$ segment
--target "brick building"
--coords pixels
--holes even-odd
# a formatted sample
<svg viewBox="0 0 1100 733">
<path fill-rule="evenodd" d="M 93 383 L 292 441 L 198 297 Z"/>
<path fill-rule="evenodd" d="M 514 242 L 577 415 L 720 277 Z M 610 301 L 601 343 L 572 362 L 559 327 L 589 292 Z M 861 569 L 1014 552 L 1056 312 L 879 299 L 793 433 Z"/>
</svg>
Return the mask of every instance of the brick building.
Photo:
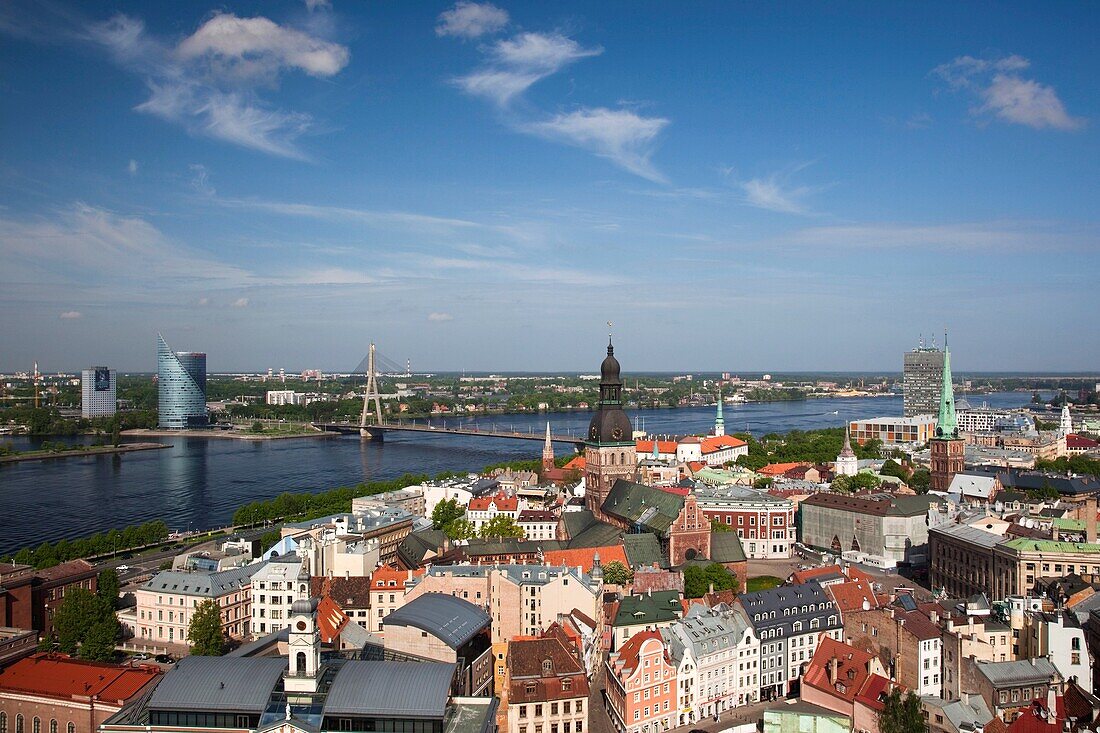
<svg viewBox="0 0 1100 733">
<path fill-rule="evenodd" d="M 159 681 L 162 672 L 154 666 L 133 667 L 80 661 L 58 654 L 36 654 L 19 661 L 0 671 L 0 730 L 17 733 L 94 733 L 105 720 L 119 711 L 125 704 L 141 695 Z"/>
<path fill-rule="evenodd" d="M 97 569 L 85 560 L 72 560 L 49 568 L 38 570 L 26 565 L 0 563 L 0 627 L 12 627 L 38 630 L 45 639 L 53 635 L 53 616 L 65 593 L 74 588 L 83 588 L 94 593 L 97 588 Z"/>
<path fill-rule="evenodd" d="M 510 641 L 507 654 L 507 683 L 502 703 L 507 706 L 507 733 L 529 733 L 555 731 L 562 733 L 585 733 L 588 729 L 588 706 L 589 684 L 584 665 L 577 648 L 559 633 L 539 638 L 521 638 Z"/>
<path fill-rule="evenodd" d="M 908 611 L 894 607 L 847 612 L 844 617 L 844 636 L 852 646 L 876 655 L 878 660 L 891 678 L 918 695 L 940 695 L 942 686 L 941 660 L 942 656 L 941 631 L 930 619 L 919 611 Z"/>
<path fill-rule="evenodd" d="M 795 507 L 793 502 L 756 490 L 732 485 L 719 488 L 699 490 L 698 498 L 699 506 L 708 519 L 725 524 L 733 530 L 741 540 L 746 557 L 750 559 L 790 558 L 795 536 Z"/>
</svg>

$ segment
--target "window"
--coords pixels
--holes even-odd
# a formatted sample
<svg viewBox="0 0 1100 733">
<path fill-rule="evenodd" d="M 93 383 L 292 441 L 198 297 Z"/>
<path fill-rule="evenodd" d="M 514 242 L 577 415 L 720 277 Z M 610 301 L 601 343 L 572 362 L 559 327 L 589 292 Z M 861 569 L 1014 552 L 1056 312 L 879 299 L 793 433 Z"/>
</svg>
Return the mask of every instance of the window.
<svg viewBox="0 0 1100 733">
<path fill-rule="evenodd" d="M 15 733 L 24 733 L 24 718 L 22 714 L 17 714 L 16 718 L 15 727 Z"/>
<path fill-rule="evenodd" d="M 7 713 L 3 711 L 0 711 L 0 733 L 7 733 Z"/>
<path fill-rule="evenodd" d="M 527 705 L 519 705 L 519 718 L 527 718 Z"/>
<path fill-rule="evenodd" d="M 55 719 L 51 719 L 49 729 L 51 733 L 57 733 L 58 729 L 58 721 Z"/>
<path fill-rule="evenodd" d="M 41 733 L 41 719 L 37 716 L 33 718 L 32 727 L 32 733 Z"/>
<path fill-rule="evenodd" d="M 572 680 L 568 678 L 564 678 L 561 683 L 563 691 L 570 691 L 572 686 Z"/>
<path fill-rule="evenodd" d="M 67 725 L 67 733 L 75 733 L 75 724 L 71 722 L 70 721 Z"/>
</svg>

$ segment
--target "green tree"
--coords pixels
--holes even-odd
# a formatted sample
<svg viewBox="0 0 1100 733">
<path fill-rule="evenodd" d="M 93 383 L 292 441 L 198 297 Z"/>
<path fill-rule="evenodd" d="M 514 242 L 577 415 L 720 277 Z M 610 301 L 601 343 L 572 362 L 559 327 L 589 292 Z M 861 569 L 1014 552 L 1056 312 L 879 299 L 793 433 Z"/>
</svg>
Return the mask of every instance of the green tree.
<svg viewBox="0 0 1100 733">
<path fill-rule="evenodd" d="M 111 661 L 115 655 L 115 646 L 120 630 L 120 625 L 113 613 L 103 615 L 89 628 L 81 645 L 79 655 L 83 659 L 104 662 Z"/>
<path fill-rule="evenodd" d="M 908 692 L 903 696 L 900 687 L 895 687 L 884 700 L 884 708 L 878 715 L 879 733 L 922 733 L 928 729 L 922 713 L 921 699 L 912 692 Z"/>
<path fill-rule="evenodd" d="M 188 631 L 187 638 L 191 646 L 190 651 L 192 655 L 201 656 L 220 656 L 225 653 L 226 643 L 223 631 L 220 607 L 212 600 L 205 600 L 194 610 Z"/>
<path fill-rule="evenodd" d="M 930 487 L 930 471 L 927 469 L 916 469 L 908 480 L 908 484 L 912 490 L 919 494 L 923 494 L 927 492 Z"/>
<path fill-rule="evenodd" d="M 433 510 L 432 515 L 433 524 L 436 529 L 443 529 L 449 524 L 465 515 L 465 508 L 460 505 L 456 499 L 450 499 L 439 502 Z"/>
<path fill-rule="evenodd" d="M 618 560 L 614 560 L 602 565 L 604 582 L 608 584 L 623 585 L 630 583 L 633 576 L 632 572 L 628 567 Z"/>
<path fill-rule="evenodd" d="M 731 532 L 733 531 L 732 527 L 722 522 L 717 518 L 713 518 L 711 521 L 711 528 L 712 532 Z"/>
<path fill-rule="evenodd" d="M 57 634 L 60 651 L 74 656 L 93 625 L 102 618 L 103 605 L 96 596 L 86 589 L 76 588 L 67 592 L 57 608 L 54 618 L 54 626 Z"/>
<path fill-rule="evenodd" d="M 775 480 L 771 477 L 762 477 L 764 476 L 755 478 L 753 484 L 754 488 L 761 489 L 765 489 L 770 488 L 773 484 Z"/>
<path fill-rule="evenodd" d="M 120 581 L 116 570 L 109 568 L 100 572 L 97 581 L 97 595 L 106 608 L 112 612 L 117 608 L 120 589 Z"/>
<path fill-rule="evenodd" d="M 865 490 L 878 488 L 881 484 L 881 480 L 876 476 L 865 472 L 861 472 L 851 476 L 844 475 L 835 477 L 829 487 L 834 491 L 841 493 L 851 493 Z"/>
<path fill-rule="evenodd" d="M 250 430 L 254 433 L 260 433 L 264 432 L 264 426 L 262 422 L 258 421 L 254 421 L 251 426 Z"/>
<path fill-rule="evenodd" d="M 718 563 L 711 563 L 707 566 L 689 565 L 684 571 L 684 595 L 688 598 L 699 598 L 711 590 L 718 591 L 736 589 L 737 583 L 736 578 L 722 565 Z"/>
<path fill-rule="evenodd" d="M 500 513 L 481 526 L 479 533 L 481 538 L 487 539 L 524 538 L 524 530 L 516 521 L 509 516 Z"/>
<path fill-rule="evenodd" d="M 907 481 L 909 477 L 909 473 L 904 466 L 901 465 L 892 459 L 885 461 L 879 473 L 883 475 L 896 477 L 904 481 Z"/>
<path fill-rule="evenodd" d="M 478 532 L 472 522 L 463 518 L 459 518 L 451 522 L 443 527 L 443 531 L 448 538 L 452 540 L 467 540 L 478 536 Z"/>
</svg>

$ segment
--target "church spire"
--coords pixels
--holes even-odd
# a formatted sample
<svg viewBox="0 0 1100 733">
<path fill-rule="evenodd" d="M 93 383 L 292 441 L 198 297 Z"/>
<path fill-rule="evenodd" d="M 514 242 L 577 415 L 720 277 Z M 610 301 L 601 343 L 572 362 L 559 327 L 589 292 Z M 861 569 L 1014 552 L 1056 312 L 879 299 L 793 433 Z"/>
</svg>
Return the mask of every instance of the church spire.
<svg viewBox="0 0 1100 733">
<path fill-rule="evenodd" d="M 846 425 L 844 440 L 840 456 L 842 457 L 855 456 L 854 452 L 851 446 L 850 437 L 850 424 Z"/>
<path fill-rule="evenodd" d="M 721 387 L 719 387 L 718 394 L 714 432 L 714 436 L 723 436 L 724 434 L 723 399 L 722 398 Z"/>
<path fill-rule="evenodd" d="M 551 438 L 550 424 L 547 420 L 545 439 L 542 456 L 542 463 L 544 471 L 550 470 L 555 468 L 555 458 Z"/>
<path fill-rule="evenodd" d="M 947 343 L 947 335 L 945 331 L 943 368 L 941 397 L 935 437 L 949 439 L 957 438 L 958 434 L 950 362 L 950 355 Z"/>
</svg>

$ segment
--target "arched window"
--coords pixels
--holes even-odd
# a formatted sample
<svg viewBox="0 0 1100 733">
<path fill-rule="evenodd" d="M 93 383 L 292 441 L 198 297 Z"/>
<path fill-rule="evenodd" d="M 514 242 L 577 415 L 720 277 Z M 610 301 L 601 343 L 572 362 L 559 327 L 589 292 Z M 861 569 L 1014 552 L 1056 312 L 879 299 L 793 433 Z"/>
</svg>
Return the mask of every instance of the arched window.
<svg viewBox="0 0 1100 733">
<path fill-rule="evenodd" d="M 15 729 L 15 733 L 24 733 L 24 716 L 21 714 L 17 714 L 16 718 Z"/>
<path fill-rule="evenodd" d="M 305 652 L 299 651 L 296 657 L 296 661 L 297 671 L 300 673 L 305 671 L 306 667 L 306 656 Z"/>
<path fill-rule="evenodd" d="M 0 711 L 0 733 L 7 733 L 7 713 L 3 711 Z"/>
<path fill-rule="evenodd" d="M 41 733 L 41 721 L 39 717 L 35 716 L 32 722 L 32 733 Z"/>
<path fill-rule="evenodd" d="M 51 719 L 49 729 L 51 733 L 58 733 L 58 721 L 55 719 Z"/>
<path fill-rule="evenodd" d="M 70 721 L 67 725 L 67 733 L 75 733 L 75 724 L 71 722 Z"/>
</svg>

